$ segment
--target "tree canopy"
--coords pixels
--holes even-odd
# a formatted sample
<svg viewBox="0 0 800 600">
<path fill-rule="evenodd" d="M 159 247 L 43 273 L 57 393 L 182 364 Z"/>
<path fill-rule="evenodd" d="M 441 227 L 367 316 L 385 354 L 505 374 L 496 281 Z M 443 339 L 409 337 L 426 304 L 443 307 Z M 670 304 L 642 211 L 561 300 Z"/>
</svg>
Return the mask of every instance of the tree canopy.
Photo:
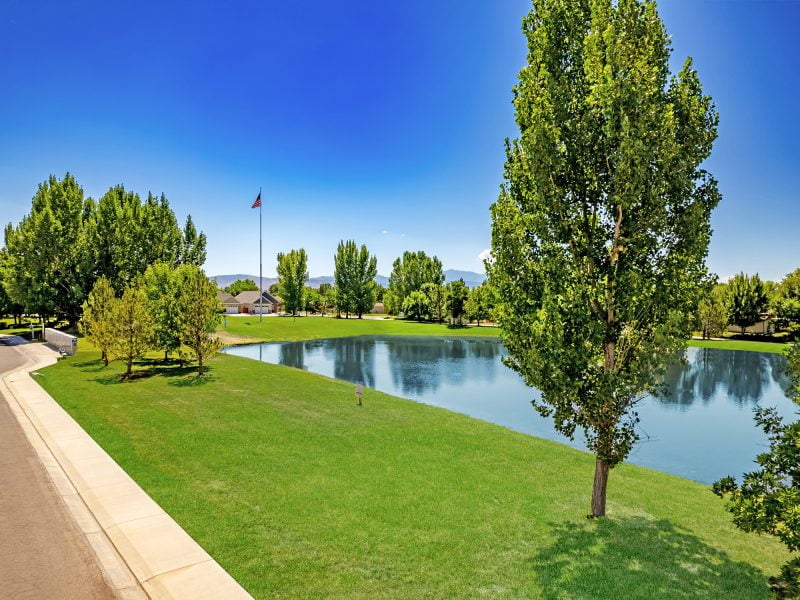
<svg viewBox="0 0 800 600">
<path fill-rule="evenodd" d="M 743 334 L 747 327 L 751 326 L 758 322 L 767 306 L 767 294 L 763 283 L 758 274 L 751 276 L 741 273 L 732 278 L 728 283 L 729 309 L 729 318 L 730 322 L 740 327 Z"/>
<path fill-rule="evenodd" d="M 777 319 L 778 325 L 790 331 L 794 335 L 800 334 L 800 267 L 783 278 L 778 288 L 774 303 L 775 314 Z"/>
<path fill-rule="evenodd" d="M 235 281 L 225 288 L 224 291 L 235 297 L 240 293 L 244 291 L 258 291 L 258 285 L 252 279 L 240 279 Z"/>
<path fill-rule="evenodd" d="M 305 286 L 309 278 L 307 270 L 307 254 L 303 248 L 297 250 L 293 249 L 288 254 L 281 253 L 277 254 L 278 292 L 283 300 L 286 311 L 295 315 L 299 311 L 303 310 L 305 306 L 304 302 Z"/>
<path fill-rule="evenodd" d="M 151 194 L 144 200 L 121 185 L 112 187 L 96 202 L 86 196 L 74 177 L 67 173 L 61 180 L 53 176 L 39 186 L 33 198 L 30 211 L 16 227 L 9 223 L 5 230 L 5 246 L 0 252 L 0 280 L 12 304 L 46 318 L 62 318 L 74 324 L 80 318 L 84 301 L 100 276 L 105 276 L 118 295 L 155 263 L 200 265 L 205 259 L 206 235 L 197 231 L 189 216 L 182 232 L 165 196 L 156 197 Z"/>
<path fill-rule="evenodd" d="M 433 283 L 437 285 L 443 285 L 445 280 L 441 262 L 436 256 L 428 257 L 424 251 L 412 252 L 407 250 L 403 255 L 395 260 L 389 280 L 390 304 L 392 308 L 401 308 L 406 297 L 413 291 L 421 291 L 424 283 Z"/>
<path fill-rule="evenodd" d="M 711 234 L 710 215 L 720 198 L 715 179 L 701 167 L 717 135 L 718 116 L 689 59 L 675 76 L 669 73 L 670 40 L 654 3 L 637 0 L 538 0 L 522 24 L 528 43 L 527 65 L 522 68 L 513 96 L 520 136 L 506 145 L 505 183 L 492 210 L 492 257 L 488 275 L 499 299 L 496 314 L 509 355 L 507 363 L 542 394 L 536 405 L 540 413 L 553 418 L 556 429 L 571 438 L 581 428 L 596 459 L 591 511 L 594 516 L 604 515 L 608 472 L 628 455 L 637 438 L 635 404 L 643 394 L 656 391 L 662 374 L 687 337 L 699 294 L 707 278 L 705 259 Z"/>
<path fill-rule="evenodd" d="M 341 312 L 358 314 L 359 319 L 365 313 L 370 311 L 375 303 L 376 285 L 374 279 L 377 274 L 377 260 L 375 256 L 370 254 L 365 244 L 359 248 L 353 240 L 339 242 L 334 259 L 334 280 L 337 291 L 336 300 L 336 309 Z"/>
</svg>

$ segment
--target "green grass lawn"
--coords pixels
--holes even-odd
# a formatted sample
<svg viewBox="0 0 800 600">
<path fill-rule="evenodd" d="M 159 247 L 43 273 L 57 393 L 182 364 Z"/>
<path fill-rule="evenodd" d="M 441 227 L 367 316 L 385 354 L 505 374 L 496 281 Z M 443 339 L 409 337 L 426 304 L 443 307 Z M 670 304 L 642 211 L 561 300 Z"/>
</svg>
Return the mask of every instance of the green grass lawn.
<svg viewBox="0 0 800 600">
<path fill-rule="evenodd" d="M 94 351 L 85 350 L 48 368 L 37 379 L 113 458 L 255 597 L 429 598 L 768 598 L 766 575 L 777 573 L 787 554 L 772 539 L 739 533 L 708 486 L 627 464 L 611 471 L 607 519 L 586 520 L 594 460 L 587 453 L 432 407 L 365 389 L 363 408 L 356 406 L 352 385 L 302 371 L 222 354 L 211 361 L 211 374 L 200 379 L 180 369 L 152 364 L 144 377 L 119 384 L 120 365 L 103 368 Z"/>
<path fill-rule="evenodd" d="M 499 328 L 486 326 L 453 328 L 437 323 L 419 323 L 411 321 L 399 320 L 336 319 L 331 317 L 299 317 L 295 319 L 288 317 L 266 317 L 260 323 L 258 317 L 227 317 L 227 327 L 220 326 L 219 331 L 226 343 L 251 343 L 261 341 L 288 341 L 366 335 L 395 335 L 474 336 L 499 336 Z M 699 340 L 693 339 L 686 342 L 689 346 L 777 353 L 784 353 L 788 343 L 752 340 Z"/>
<path fill-rule="evenodd" d="M 494 327 L 449 327 L 445 324 L 420 322 L 390 319 L 338 319 L 331 317 L 265 317 L 261 322 L 257 317 L 248 317 L 228 316 L 225 328 L 221 325 L 218 330 L 225 338 L 240 338 L 232 341 L 245 342 L 270 341 L 288 341 L 366 335 L 411 335 L 458 336 L 467 335 L 498 336 L 498 330 Z"/>
<path fill-rule="evenodd" d="M 770 341 L 748 340 L 697 340 L 693 339 L 688 342 L 688 346 L 693 346 L 707 348 L 714 348 L 730 350 L 738 350 L 775 353 L 783 354 L 790 345 L 790 343 Z"/>
</svg>

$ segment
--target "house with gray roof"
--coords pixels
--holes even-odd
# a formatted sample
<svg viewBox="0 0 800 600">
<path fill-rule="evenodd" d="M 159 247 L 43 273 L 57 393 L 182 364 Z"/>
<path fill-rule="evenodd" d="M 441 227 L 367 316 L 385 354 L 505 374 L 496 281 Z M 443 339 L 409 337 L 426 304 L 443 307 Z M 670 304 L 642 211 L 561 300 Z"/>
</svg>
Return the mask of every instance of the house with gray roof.
<svg viewBox="0 0 800 600">
<path fill-rule="evenodd" d="M 243 291 L 234 298 L 239 304 L 239 313 L 259 314 L 259 291 Z M 279 313 L 282 308 L 280 300 L 268 292 L 264 290 L 261 294 L 261 300 L 263 307 L 263 314 Z"/>
<path fill-rule="evenodd" d="M 240 311 L 240 303 L 230 294 L 222 290 L 218 290 L 217 294 L 217 298 L 220 302 L 226 314 L 238 314 Z"/>
</svg>

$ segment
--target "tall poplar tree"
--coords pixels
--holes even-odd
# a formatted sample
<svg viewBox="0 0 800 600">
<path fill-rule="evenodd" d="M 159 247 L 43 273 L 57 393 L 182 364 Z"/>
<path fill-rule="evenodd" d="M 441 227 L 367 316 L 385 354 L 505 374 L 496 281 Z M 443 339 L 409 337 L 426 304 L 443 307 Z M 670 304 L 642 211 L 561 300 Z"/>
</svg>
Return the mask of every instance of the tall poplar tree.
<svg viewBox="0 0 800 600">
<path fill-rule="evenodd" d="M 570 438 L 580 428 L 596 458 L 591 515 L 604 516 L 609 469 L 624 460 L 637 440 L 635 403 L 645 394 L 656 392 L 667 363 L 681 348 L 707 274 L 705 259 L 711 234 L 710 215 L 720 198 L 714 178 L 701 167 L 716 139 L 718 116 L 689 59 L 676 76 L 669 71 L 670 41 L 654 3 L 640 0 L 538 0 L 522 24 L 528 43 L 527 63 L 513 92 L 519 138 L 506 143 L 505 181 L 492 212 L 492 263 L 488 271 L 499 301 L 496 313 L 509 354 L 507 364 L 542 393 L 535 405 L 540 413 L 553 418 L 556 429 Z"/>
<path fill-rule="evenodd" d="M 309 278 L 307 270 L 307 254 L 303 248 L 297 250 L 293 249 L 287 254 L 281 253 L 277 254 L 278 291 L 284 302 L 285 310 L 293 315 L 304 308 L 305 285 Z"/>
<path fill-rule="evenodd" d="M 375 256 L 371 255 L 365 245 L 358 248 L 355 241 L 349 240 L 339 242 L 334 260 L 334 280 L 337 291 L 336 304 L 337 310 L 348 314 L 354 312 L 360 319 L 364 313 L 372 309 L 375 302 L 376 286 L 374 279 L 377 274 L 377 260 Z"/>
</svg>

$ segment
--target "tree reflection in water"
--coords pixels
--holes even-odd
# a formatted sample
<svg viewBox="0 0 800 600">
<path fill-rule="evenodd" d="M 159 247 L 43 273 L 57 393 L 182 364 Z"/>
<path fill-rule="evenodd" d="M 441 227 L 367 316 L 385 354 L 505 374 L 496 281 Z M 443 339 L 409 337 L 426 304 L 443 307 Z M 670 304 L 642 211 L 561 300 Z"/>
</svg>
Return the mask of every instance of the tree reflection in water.
<svg viewBox="0 0 800 600">
<path fill-rule="evenodd" d="M 666 376 L 667 393 L 658 397 L 662 404 L 685 410 L 698 401 L 708 405 L 717 393 L 722 393 L 739 406 L 754 405 L 759 402 L 771 379 L 785 391 L 788 387 L 788 380 L 785 374 L 785 359 L 782 355 L 741 351 L 735 351 L 706 348 L 688 348 L 687 359 L 672 365 Z"/>
<path fill-rule="evenodd" d="M 473 380 L 491 383 L 495 379 L 499 356 L 503 350 L 502 344 L 493 340 L 475 340 L 453 339 L 438 340 L 433 343 L 423 343 L 417 338 L 406 339 L 398 338 L 387 344 L 389 362 L 393 384 L 405 394 L 413 396 L 422 396 L 436 391 L 443 382 L 459 385 L 463 385 Z"/>
</svg>

